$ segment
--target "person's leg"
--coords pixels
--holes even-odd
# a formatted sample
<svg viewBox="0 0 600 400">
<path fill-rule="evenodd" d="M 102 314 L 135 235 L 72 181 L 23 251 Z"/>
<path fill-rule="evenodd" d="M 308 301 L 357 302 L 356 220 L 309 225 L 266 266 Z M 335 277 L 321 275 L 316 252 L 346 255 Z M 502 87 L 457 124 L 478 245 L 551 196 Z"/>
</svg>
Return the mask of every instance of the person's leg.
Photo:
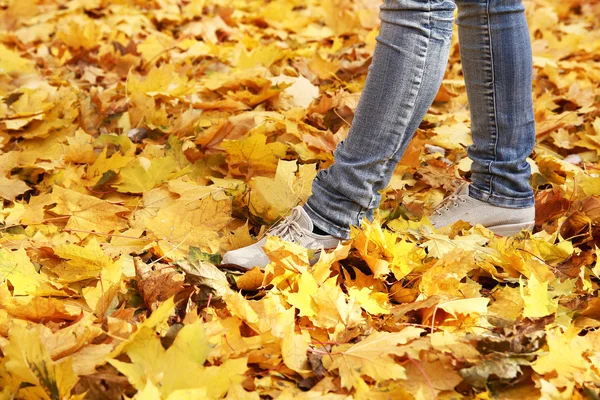
<svg viewBox="0 0 600 400">
<path fill-rule="evenodd" d="M 303 208 L 318 228 L 339 238 L 349 238 L 349 225 L 360 225 L 364 216 L 371 217 L 373 209 L 379 206 L 380 192 L 387 185 L 397 164 L 436 95 L 445 71 L 452 34 L 454 4 L 453 0 L 385 0 L 380 9 L 381 26 L 371 65 L 348 136 L 335 150 L 335 163 L 326 170 L 320 171 L 312 186 L 313 193 Z"/>
<path fill-rule="evenodd" d="M 474 144 L 468 148 L 468 155 L 473 160 L 471 184 L 469 188 L 469 196 L 496 206 L 511 208 L 525 208 L 534 206 L 534 195 L 529 183 L 530 169 L 526 159 L 535 146 L 535 125 L 532 98 L 532 53 L 529 33 L 522 0 L 455 0 L 459 10 L 457 19 L 461 57 L 471 115 L 471 130 Z"/>
</svg>

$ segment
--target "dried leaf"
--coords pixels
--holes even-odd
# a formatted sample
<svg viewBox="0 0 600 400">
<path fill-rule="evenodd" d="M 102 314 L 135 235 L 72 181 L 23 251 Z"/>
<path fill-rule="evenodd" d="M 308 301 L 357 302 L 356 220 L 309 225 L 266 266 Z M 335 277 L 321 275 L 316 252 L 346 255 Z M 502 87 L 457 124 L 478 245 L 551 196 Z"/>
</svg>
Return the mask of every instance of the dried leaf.
<svg viewBox="0 0 600 400">
<path fill-rule="evenodd" d="M 342 387 L 350 388 L 358 384 L 361 375 L 366 375 L 376 380 L 395 379 L 407 379 L 405 369 L 394 361 L 390 356 L 404 354 L 403 348 L 398 345 L 405 344 L 419 337 L 424 330 L 407 326 L 403 331 L 395 333 L 377 332 L 370 335 L 364 340 L 352 345 L 335 346 L 331 356 L 332 360 L 327 367 L 328 371 L 339 370 Z"/>
</svg>

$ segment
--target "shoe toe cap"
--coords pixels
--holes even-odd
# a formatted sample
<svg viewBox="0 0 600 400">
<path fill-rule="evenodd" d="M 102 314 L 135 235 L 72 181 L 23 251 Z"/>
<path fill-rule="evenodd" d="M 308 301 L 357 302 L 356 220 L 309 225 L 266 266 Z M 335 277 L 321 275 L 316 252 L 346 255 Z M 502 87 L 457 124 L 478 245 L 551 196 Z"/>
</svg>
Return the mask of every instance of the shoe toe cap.
<svg viewBox="0 0 600 400">
<path fill-rule="evenodd" d="M 270 260 L 261 248 L 241 248 L 233 251 L 229 251 L 223 256 L 222 263 L 225 264 L 234 264 L 247 269 L 251 269 L 256 266 L 263 268 L 270 262 Z"/>
</svg>

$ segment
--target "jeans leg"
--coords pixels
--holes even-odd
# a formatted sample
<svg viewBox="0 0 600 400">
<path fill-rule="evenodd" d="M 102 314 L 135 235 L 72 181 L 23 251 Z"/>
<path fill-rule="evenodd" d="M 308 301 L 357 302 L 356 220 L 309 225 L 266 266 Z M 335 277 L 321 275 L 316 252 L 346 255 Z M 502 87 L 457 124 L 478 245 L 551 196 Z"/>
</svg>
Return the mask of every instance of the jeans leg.
<svg viewBox="0 0 600 400">
<path fill-rule="evenodd" d="M 472 134 L 474 144 L 468 148 L 468 156 L 473 160 L 470 193 L 471 197 L 499 206 L 511 208 L 524 208 L 534 205 L 533 192 L 529 184 L 530 168 L 526 160 L 535 145 L 535 125 L 532 98 L 532 49 L 522 0 L 456 0 L 458 11 L 459 38 L 461 57 L 471 115 Z"/>
<path fill-rule="evenodd" d="M 398 162 L 431 104 L 440 86 L 447 62 L 452 33 L 454 0 L 385 0 L 380 9 L 381 26 L 371 65 L 348 136 L 336 149 L 334 155 L 335 161 L 330 168 L 319 172 L 312 186 L 312 194 L 304 208 L 317 227 L 335 236 L 343 238 L 349 237 L 349 225 L 360 225 L 364 216 L 371 219 L 373 209 L 379 206 L 380 192 L 388 183 Z"/>
</svg>

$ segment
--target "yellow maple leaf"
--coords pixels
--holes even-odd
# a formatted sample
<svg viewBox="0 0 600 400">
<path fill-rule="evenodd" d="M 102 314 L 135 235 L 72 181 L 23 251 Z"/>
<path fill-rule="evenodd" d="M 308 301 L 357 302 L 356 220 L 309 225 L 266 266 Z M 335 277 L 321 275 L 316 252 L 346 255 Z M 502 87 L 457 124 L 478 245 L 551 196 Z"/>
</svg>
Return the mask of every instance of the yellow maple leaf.
<svg viewBox="0 0 600 400">
<path fill-rule="evenodd" d="M 431 138 L 431 143 L 435 145 L 440 146 L 446 149 L 456 150 L 460 150 L 472 144 L 472 139 L 470 129 L 464 122 L 459 122 L 454 124 L 445 124 L 439 127 L 433 128 L 436 135 Z"/>
<path fill-rule="evenodd" d="M 348 290 L 348 295 L 357 300 L 360 306 L 367 312 L 374 315 L 386 314 L 390 313 L 388 298 L 388 293 L 376 292 L 366 287 L 361 288 L 349 287 Z"/>
<path fill-rule="evenodd" d="M 191 180 L 186 176 L 175 179 L 168 179 L 168 190 L 180 196 L 179 200 L 188 203 L 212 194 L 214 198 L 219 200 L 224 199 L 227 197 L 224 193 L 226 189 L 220 185 L 211 185 L 207 186 L 198 184 L 195 182 Z"/>
<path fill-rule="evenodd" d="M 596 154 L 600 155 L 600 118 L 596 118 L 591 127 L 587 132 L 583 132 L 579 135 L 581 139 L 574 143 L 575 145 L 587 148 L 596 152 Z"/>
<path fill-rule="evenodd" d="M 407 377 L 406 382 L 402 382 L 404 388 L 416 398 L 423 400 L 435 400 L 441 397 L 440 392 L 454 393 L 453 388 L 460 383 L 463 379 L 460 374 L 451 368 L 444 362 L 440 360 L 432 361 L 427 361 L 423 362 L 419 361 L 411 362 L 406 365 L 406 373 Z"/>
<path fill-rule="evenodd" d="M 519 291 L 507 286 L 505 286 L 493 291 L 493 296 L 494 300 L 488 308 L 488 312 L 496 314 L 508 320 L 515 321 L 522 313 L 524 305 L 523 299 L 520 295 Z"/>
<path fill-rule="evenodd" d="M 295 273 L 301 273 L 309 268 L 309 259 L 308 250 L 304 247 L 296 243 L 283 241 L 280 237 L 267 235 L 267 239 L 263 248 L 268 257 L 273 261 L 275 265 L 281 267 L 285 270 L 291 271 Z M 276 284 L 277 280 L 271 281 L 271 283 Z"/>
<path fill-rule="evenodd" d="M 306 331 L 301 329 L 300 333 L 296 333 L 295 320 L 295 312 L 293 308 L 291 308 L 282 313 L 283 318 L 279 322 L 287 328 L 283 336 L 281 343 L 281 354 L 283 361 L 287 367 L 299 373 L 309 373 L 310 371 L 307 354 L 311 340 L 310 334 Z"/>
<path fill-rule="evenodd" d="M 474 298 L 462 299 L 458 299 L 452 300 L 438 304 L 438 308 L 442 309 L 455 317 L 459 314 L 467 315 L 476 314 L 485 314 L 487 311 L 487 306 L 489 302 L 489 299 L 480 297 L 476 297 Z"/>
<path fill-rule="evenodd" d="M 207 399 L 218 399 L 226 393 L 229 385 L 241 382 L 244 378 L 242 374 L 247 370 L 246 359 L 242 358 L 225 360 L 220 366 L 205 367 L 204 363 L 209 350 L 209 346 L 201 320 L 193 324 L 185 325 L 178 333 L 172 345 L 165 351 L 160 340 L 150 329 L 136 336 L 135 340 L 130 341 L 124 350 L 131 362 L 125 362 L 110 358 L 108 362 L 114 366 L 127 377 L 131 384 L 138 390 L 143 390 L 149 380 L 157 386 L 162 396 L 166 397 L 177 390 L 190 389 L 206 389 Z"/>
<path fill-rule="evenodd" d="M 385 400 L 390 399 L 411 400 L 417 398 L 421 400 L 427 399 L 420 392 L 414 393 L 409 392 L 404 385 L 407 382 L 400 380 L 379 382 L 375 385 L 372 386 L 368 384 L 362 379 L 358 379 L 354 388 L 354 398 L 362 399 Z"/>
<path fill-rule="evenodd" d="M 63 298 L 45 297 L 41 297 L 28 295 L 16 296 L 12 296 L 8 289 L 8 285 L 0 284 L 0 308 L 5 310 L 14 318 L 31 321 L 37 323 L 51 321 L 57 322 L 60 321 L 72 321 L 81 316 L 81 304 L 75 301 L 70 301 Z"/>
<path fill-rule="evenodd" d="M 375 219 L 372 223 L 364 220 L 361 229 L 351 228 L 354 239 L 353 245 L 354 245 L 373 272 L 376 278 L 382 277 L 392 272 L 397 279 L 401 279 L 413 270 L 425 256 L 424 252 L 414 244 L 400 238 L 398 233 L 382 228 L 380 222 Z"/>
<path fill-rule="evenodd" d="M 315 73 L 317 74 L 320 79 L 330 79 L 335 76 L 335 72 L 339 69 L 339 64 L 336 59 L 336 61 L 331 61 L 327 59 L 322 58 L 318 52 L 314 52 L 311 59 L 308 64 L 309 68 Z"/>
<path fill-rule="evenodd" d="M 581 169 L 576 166 L 559 159 L 551 155 L 539 155 L 535 160 L 542 175 L 552 183 L 560 184 L 564 184 L 567 180 L 571 180 L 577 174 L 581 173 Z"/>
<path fill-rule="evenodd" d="M 285 102 L 285 108 L 299 107 L 303 109 L 307 108 L 312 102 L 315 99 L 319 96 L 319 91 L 318 87 L 314 85 L 307 79 L 301 75 L 298 77 L 292 77 L 285 75 L 280 75 L 275 77 L 269 78 L 274 84 L 285 83 L 291 83 L 291 86 L 285 88 L 284 93 L 288 96 L 290 100 Z"/>
<path fill-rule="evenodd" d="M 23 194 L 31 189 L 26 183 L 20 180 L 16 179 L 10 179 L 0 175 L 0 198 L 2 198 L 11 201 L 15 201 L 15 198 Z"/>
<path fill-rule="evenodd" d="M 31 198 L 28 204 L 23 204 L 23 213 L 19 215 L 14 215 L 13 223 L 32 224 L 38 223 L 44 220 L 45 207 L 53 203 L 52 194 L 41 194 Z M 9 219 L 6 220 L 9 222 Z"/>
<path fill-rule="evenodd" d="M 91 164 L 96 160 L 96 156 L 93 145 L 92 146 L 93 137 L 81 129 L 78 129 L 72 137 L 66 137 L 69 145 L 67 152 L 65 154 L 65 161 L 76 163 Z"/>
<path fill-rule="evenodd" d="M 223 297 L 231 314 L 238 317 L 244 321 L 252 326 L 259 322 L 259 316 L 250 304 L 248 300 L 243 297 L 240 293 L 232 291 L 233 290 L 227 288 L 224 296 Z"/>
<path fill-rule="evenodd" d="M 37 272 L 23 248 L 21 248 L 15 251 L 11 251 L 7 249 L 0 249 L 0 280 L 3 282 L 9 281 L 13 288 L 13 293 L 15 296 L 24 295 L 62 295 L 64 293 L 56 288 L 49 282 L 47 277 Z"/>
<path fill-rule="evenodd" d="M 123 271 L 124 258 L 121 258 L 113 263 L 111 263 L 100 271 L 98 276 L 99 278 L 95 286 L 87 286 L 82 289 L 82 295 L 88 305 L 96 315 L 101 317 L 106 313 L 119 290 Z"/>
<path fill-rule="evenodd" d="M 174 170 L 178 168 L 177 162 L 171 157 L 164 157 L 151 160 L 139 157 L 120 170 L 120 178 L 121 182 L 115 185 L 119 192 L 130 193 L 142 193 L 152 189 L 159 184 L 166 181 Z"/>
<path fill-rule="evenodd" d="M 73 371 L 70 357 L 55 363 L 51 358 L 40 337 L 40 328 L 28 329 L 20 325 L 14 325 L 9 331 L 9 341 L 7 346 L 3 347 L 3 353 L 8 360 L 5 365 L 8 372 L 24 383 L 32 384 L 34 388 L 30 393 L 32 398 L 47 399 L 70 399 L 70 392 L 77 382 L 78 378 Z"/>
<path fill-rule="evenodd" d="M 446 295 L 452 298 L 469 298 L 480 297 L 479 291 L 482 286 L 469 278 L 467 274 L 478 267 L 475 261 L 473 253 L 462 249 L 456 248 L 444 256 L 423 273 L 422 278 L 419 284 L 419 290 L 428 296 L 439 295 Z"/>
<path fill-rule="evenodd" d="M 5 125 L 7 130 L 19 130 L 27 125 L 31 122 L 35 120 L 43 120 L 43 114 L 39 114 L 27 117 L 23 117 L 7 119 L 3 121 Z"/>
<path fill-rule="evenodd" d="M 316 175 L 316 170 L 313 165 L 306 164 L 298 166 L 296 161 L 287 161 L 279 160 L 274 178 L 262 177 L 256 177 L 251 180 L 248 186 L 250 190 L 249 206 L 252 213 L 260 217 L 266 222 L 270 222 L 274 221 L 282 215 L 287 213 L 298 204 L 303 204 L 311 193 L 312 182 Z"/>
<path fill-rule="evenodd" d="M 132 346 L 136 346 L 136 341 L 144 342 L 145 338 L 164 333 L 168 328 L 167 321 L 173 312 L 175 307 L 173 298 L 172 297 L 161 303 L 150 316 L 137 326 L 137 330 L 116 346 L 109 356 L 114 359 L 127 350 Z"/>
<path fill-rule="evenodd" d="M 313 317 L 317 315 L 318 307 L 312 298 L 318 291 L 318 284 L 312 275 L 307 272 L 303 272 L 297 281 L 298 286 L 297 291 L 293 292 L 286 290 L 283 292 L 288 303 L 297 308 L 299 312 L 299 316 Z"/>
<path fill-rule="evenodd" d="M 50 136 L 58 136 L 58 133 L 69 134 L 75 132 L 76 127 L 73 123 L 79 114 L 78 99 L 75 90 L 69 87 L 60 87 L 48 101 L 52 101 L 53 107 L 46 111 L 43 119 L 31 124 L 19 135 L 26 139 L 35 138 L 46 138 Z"/>
<path fill-rule="evenodd" d="M 357 386 L 362 375 L 366 375 L 378 381 L 389 379 L 406 379 L 405 368 L 395 362 L 389 355 L 402 355 L 406 353 L 399 345 L 405 344 L 419 337 L 424 330 L 412 327 L 408 327 L 401 331 L 393 333 L 387 332 L 374 332 L 365 339 L 355 344 L 347 344 L 334 347 L 330 354 L 330 361 L 323 358 L 324 364 L 329 371 L 338 370 L 341 380 L 341 386 L 348 389 Z"/>
<path fill-rule="evenodd" d="M 236 67 L 241 70 L 246 70 L 261 65 L 265 67 L 269 67 L 274 63 L 286 56 L 286 50 L 278 46 L 274 42 L 266 46 L 259 46 L 255 48 L 249 53 L 248 53 L 241 49 Z"/>
<path fill-rule="evenodd" d="M 428 249 L 428 255 L 437 258 L 439 258 L 450 252 L 454 249 L 463 249 L 480 250 L 489 240 L 485 237 L 476 233 L 463 236 L 455 236 L 452 240 L 446 235 L 432 233 L 427 235 L 428 240 L 422 244 Z"/>
<path fill-rule="evenodd" d="M 522 275 L 526 277 L 534 275 L 541 281 L 547 281 L 551 280 L 555 277 L 555 273 L 549 267 L 546 263 L 540 260 L 537 256 L 533 256 L 521 250 L 521 246 L 516 239 L 509 237 L 495 238 L 488 246 L 498 251 L 498 253 L 485 254 L 485 258 L 489 258 L 492 263 L 502 268 L 509 276 L 517 278 Z M 482 252 L 480 255 L 484 255 Z"/>
<path fill-rule="evenodd" d="M 240 329 L 245 323 L 243 320 L 235 316 L 214 319 L 204 324 L 205 332 L 209 342 L 210 348 L 208 360 L 213 361 L 221 359 L 232 358 L 233 355 L 239 355 L 241 349 L 251 349 L 260 348 L 265 339 L 272 340 L 273 336 L 269 333 L 265 333 L 257 336 L 245 337 L 241 335 Z"/>
<path fill-rule="evenodd" d="M 476 346 L 460 336 L 447 331 L 438 331 L 429 335 L 429 337 L 432 348 L 441 352 L 451 354 L 458 358 L 464 359 L 474 363 L 480 359 L 480 354 L 475 347 Z"/>
<path fill-rule="evenodd" d="M 598 340 L 598 335 L 594 332 L 590 335 L 582 336 L 578 336 L 579 330 L 573 327 L 566 329 L 559 327 L 548 327 L 546 330 L 546 338 L 548 350 L 538 356 L 531 366 L 535 372 L 545 377 L 554 385 L 561 388 L 567 387 L 574 382 L 581 384 L 592 381 L 594 375 L 591 364 L 586 354 L 592 349 L 597 348 L 593 342 Z"/>
<path fill-rule="evenodd" d="M 327 328 L 347 329 L 356 326 L 363 321 L 362 311 L 356 299 L 347 296 L 336 282 L 337 278 L 334 277 L 327 280 L 320 285 L 316 293 L 310 296 L 319 310 L 316 315 L 312 320 L 315 326 Z"/>
<path fill-rule="evenodd" d="M 172 47 L 173 39 L 166 35 L 161 34 L 155 31 L 141 43 L 137 47 L 145 63 L 148 63 L 152 61 L 156 62 L 167 57 L 168 55 L 168 50 Z"/>
<path fill-rule="evenodd" d="M 287 148 L 285 144 L 277 142 L 266 144 L 267 137 L 262 134 L 254 134 L 245 139 L 232 141 L 226 140 L 221 143 L 227 154 L 227 159 L 229 167 L 239 175 L 243 175 L 247 174 L 251 176 L 257 173 L 274 172 L 277 167 L 277 159 L 285 156 Z"/>
<path fill-rule="evenodd" d="M 57 274 L 60 281 L 70 283 L 92 278 L 98 278 L 102 270 L 109 267 L 112 263 L 111 259 L 105 255 L 102 249 L 94 237 L 84 247 L 73 244 L 66 244 L 58 246 L 53 249 L 55 254 L 66 261 L 66 262 L 53 268 L 53 272 Z"/>
<path fill-rule="evenodd" d="M 12 94 L 18 97 L 9 107 L 9 114 L 12 118 L 17 117 L 33 117 L 44 113 L 53 107 L 52 97 L 56 94 L 56 88 L 48 85 L 44 85 L 36 90 L 25 87 Z"/>
<path fill-rule="evenodd" d="M 551 243 L 544 240 L 534 239 L 525 243 L 524 246 L 529 253 L 539 255 L 546 263 L 554 265 L 562 262 L 572 255 L 575 249 L 571 241 L 569 240 L 565 240 L 559 237 L 556 243 Z"/>
<path fill-rule="evenodd" d="M 172 122 L 166 107 L 166 104 L 158 99 L 139 92 L 133 92 L 130 97 L 131 103 L 132 105 L 129 110 L 129 114 L 131 119 L 131 124 L 135 126 L 140 125 L 144 125 L 151 129 L 166 130 L 171 126 Z"/>
<path fill-rule="evenodd" d="M 182 15 L 187 19 L 192 20 L 196 17 L 200 17 L 203 13 L 203 9 L 206 3 L 206 0 L 191 0 L 186 6 L 182 8 Z"/>
<path fill-rule="evenodd" d="M 90 314 L 85 314 L 80 320 L 73 324 L 53 332 L 52 330 L 42 325 L 39 327 L 40 331 L 40 338 L 49 354 L 52 359 L 55 360 L 70 356 L 89 343 L 95 338 L 103 333 L 102 329 L 98 326 L 93 324 L 96 317 Z"/>
<path fill-rule="evenodd" d="M 92 196 L 81 194 L 71 190 L 55 186 L 53 190 L 52 197 L 56 205 L 51 211 L 58 215 L 69 216 L 66 228 L 75 230 L 75 233 L 81 237 L 87 236 L 87 232 L 91 231 L 107 233 L 122 229 L 127 226 L 127 221 L 116 214 L 128 212 L 128 208 L 111 204 L 105 201 Z"/>
<path fill-rule="evenodd" d="M 211 194 L 195 201 L 189 202 L 184 199 L 173 200 L 167 197 L 164 206 L 159 208 L 155 215 L 144 219 L 144 224 L 156 237 L 159 241 L 164 242 L 165 248 L 186 251 L 190 245 L 200 247 L 205 251 L 212 254 L 217 252 L 219 248 L 219 231 L 224 228 L 231 220 L 231 199 L 216 200 Z"/>
<path fill-rule="evenodd" d="M 524 304 L 523 316 L 527 318 L 539 318 L 556 312 L 558 304 L 556 300 L 551 300 L 548 291 L 548 282 L 540 282 L 533 273 L 527 281 L 527 285 L 528 293 L 525 292 L 525 287 L 524 283 L 521 279 L 520 282 L 521 298 L 522 296 Z"/>
<path fill-rule="evenodd" d="M 320 4 L 324 11 L 324 22 L 329 29 L 328 36 L 340 36 L 349 32 L 354 32 L 359 31 L 361 25 L 358 12 L 354 12 L 350 7 L 350 4 L 338 1 L 325 1 Z"/>
<path fill-rule="evenodd" d="M 0 154 L 0 175 L 5 176 L 9 174 L 12 169 L 16 166 L 20 164 L 20 158 L 21 154 L 18 152 L 5 152 L 2 154 Z"/>
<path fill-rule="evenodd" d="M 182 76 L 175 72 L 175 68 L 172 64 L 166 63 L 158 67 L 152 68 L 148 74 L 143 78 L 139 78 L 133 73 L 128 76 L 127 89 L 130 94 L 144 94 L 152 97 L 159 96 L 178 97 L 190 93 L 193 87 L 193 83 L 188 80 L 186 76 Z"/>
<path fill-rule="evenodd" d="M 0 53 L 2 56 L 0 59 L 0 74 L 12 74 L 16 73 L 20 74 L 25 73 L 30 73 L 35 71 L 35 64 L 31 61 L 23 58 L 17 53 L 11 50 L 4 45 L 0 43 Z"/>
<path fill-rule="evenodd" d="M 580 174 L 576 176 L 576 181 L 581 189 L 582 189 L 586 196 L 600 196 L 600 177 L 592 177 L 584 174 Z"/>
<path fill-rule="evenodd" d="M 337 261 L 347 258 L 351 248 L 351 241 L 339 243 L 337 247 L 333 251 L 321 252 L 318 261 L 314 264 L 311 272 L 313 276 L 318 283 L 322 283 L 329 278 L 332 272 L 332 265 Z"/>
<path fill-rule="evenodd" d="M 76 50 L 80 49 L 89 50 L 98 46 L 103 35 L 102 27 L 102 23 L 96 20 L 90 18 L 84 15 L 75 15 L 64 19 L 57 30 L 56 37 L 70 47 Z"/>
<path fill-rule="evenodd" d="M 124 155 L 118 152 L 111 155 L 111 157 L 107 157 L 107 148 L 105 147 L 92 164 L 87 166 L 87 179 L 96 182 L 104 176 L 104 174 L 111 173 L 113 177 L 120 171 L 120 169 L 129 164 L 133 158 L 131 154 Z"/>
</svg>

